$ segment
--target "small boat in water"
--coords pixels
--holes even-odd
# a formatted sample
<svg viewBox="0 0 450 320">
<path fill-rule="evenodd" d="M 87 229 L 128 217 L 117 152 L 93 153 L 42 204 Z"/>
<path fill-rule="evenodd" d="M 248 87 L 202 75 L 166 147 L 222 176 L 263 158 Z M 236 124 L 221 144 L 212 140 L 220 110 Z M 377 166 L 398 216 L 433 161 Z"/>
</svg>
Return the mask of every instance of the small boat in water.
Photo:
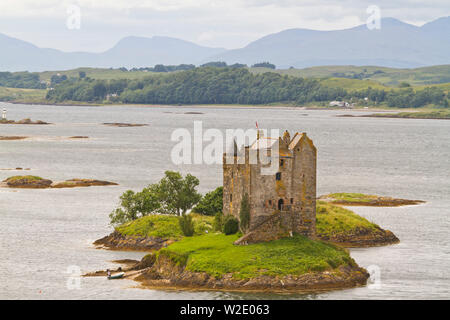
<svg viewBox="0 0 450 320">
<path fill-rule="evenodd" d="M 121 279 L 124 275 L 126 273 L 122 272 L 120 273 L 108 276 L 108 278 L 107 276 L 108 280 L 117 279 Z"/>
</svg>

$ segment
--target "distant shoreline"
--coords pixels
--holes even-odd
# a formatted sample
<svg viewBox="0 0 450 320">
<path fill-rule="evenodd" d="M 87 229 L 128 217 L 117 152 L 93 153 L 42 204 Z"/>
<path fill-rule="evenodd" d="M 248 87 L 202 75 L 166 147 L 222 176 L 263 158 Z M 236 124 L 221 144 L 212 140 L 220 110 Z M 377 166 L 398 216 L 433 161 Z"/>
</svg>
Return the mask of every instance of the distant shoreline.
<svg viewBox="0 0 450 320">
<path fill-rule="evenodd" d="M 228 104 L 220 105 L 222 104 L 194 105 L 170 105 L 158 104 L 154 105 L 150 104 L 112 104 L 90 103 L 74 103 L 76 102 L 64 103 L 38 102 L 3 101 L 0 101 L 5 104 L 22 105 L 32 105 L 55 106 L 92 107 L 130 107 L 153 108 L 199 108 L 212 109 L 274 109 L 297 110 L 343 111 L 368 112 L 393 112 L 412 111 L 428 110 L 426 109 L 412 109 L 408 108 L 402 109 L 397 109 L 378 107 L 368 108 L 370 109 L 361 108 L 347 109 L 335 107 L 311 106 L 305 106 L 283 105 L 284 104 L 276 105 L 246 105 Z"/>
</svg>

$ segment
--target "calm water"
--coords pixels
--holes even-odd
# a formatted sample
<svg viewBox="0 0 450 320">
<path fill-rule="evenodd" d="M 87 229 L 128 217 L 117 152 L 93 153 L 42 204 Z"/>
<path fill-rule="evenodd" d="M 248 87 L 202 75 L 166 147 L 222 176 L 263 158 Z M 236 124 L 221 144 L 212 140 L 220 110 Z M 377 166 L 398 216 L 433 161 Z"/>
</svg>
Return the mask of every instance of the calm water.
<svg viewBox="0 0 450 320">
<path fill-rule="evenodd" d="M 304 299 L 364 299 L 368 298 L 395 299 L 446 299 L 450 298 L 450 121 L 438 120 L 339 118 L 343 111 L 314 111 L 279 109 L 229 109 L 164 107 L 160 108 L 128 107 L 71 107 L 7 105 L 9 119 L 20 119 L 29 117 L 55 123 L 48 126 L 0 125 L 0 135 L 23 135 L 35 137 L 29 141 L 0 141 L 0 169 L 21 167 L 32 169 L 24 172 L 0 170 L 0 180 L 12 175 L 27 173 L 49 178 L 55 181 L 73 178 L 96 178 L 118 182 L 120 186 L 53 190 L 22 190 L 0 189 L 0 298 L 15 299 L 214 299 L 239 298 Z M 103 278 L 81 278 L 80 290 L 70 290 L 67 286 L 72 266 L 77 266 L 84 272 L 118 266 L 110 261 L 125 258 L 139 259 L 143 253 L 97 250 L 90 243 L 109 233 L 108 214 L 117 204 L 119 195 L 126 189 L 139 189 L 160 179 L 166 169 L 173 169 L 194 174 L 201 179 L 200 191 L 205 192 L 222 184 L 221 166 L 196 165 L 177 167 L 170 162 L 170 151 L 174 144 L 169 139 L 174 128 L 186 128 L 192 131 L 194 120 L 203 120 L 203 128 L 253 128 L 256 120 L 261 127 L 306 131 L 318 147 L 318 193 L 341 192 L 359 192 L 426 200 L 426 205 L 397 208 L 354 208 L 356 212 L 392 231 L 401 239 L 401 244 L 385 247 L 350 250 L 352 256 L 362 267 L 379 266 L 382 285 L 377 289 L 367 287 L 307 295 L 282 295 L 160 291 L 138 289 L 133 281 L 108 281 Z M 102 122 L 124 122 L 149 123 L 149 127 L 121 128 L 102 126 Z M 75 141 L 60 138 L 85 134 L 91 139 Z M 202 115 L 183 114 L 190 111 L 203 112 Z"/>
</svg>

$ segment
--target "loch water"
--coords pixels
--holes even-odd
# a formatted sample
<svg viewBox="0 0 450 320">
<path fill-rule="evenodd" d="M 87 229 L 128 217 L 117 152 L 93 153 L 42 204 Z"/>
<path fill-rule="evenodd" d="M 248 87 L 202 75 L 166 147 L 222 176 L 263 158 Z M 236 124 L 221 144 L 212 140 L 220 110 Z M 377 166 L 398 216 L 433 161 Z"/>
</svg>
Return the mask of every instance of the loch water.
<svg viewBox="0 0 450 320">
<path fill-rule="evenodd" d="M 13 175 L 31 174 L 59 181 L 74 178 L 92 178 L 118 182 L 119 186 L 40 190 L 0 188 L 0 299 L 307 299 L 450 299 L 450 120 L 396 119 L 337 117 L 342 114 L 361 115 L 360 111 L 308 110 L 289 108 L 171 107 L 116 106 L 92 107 L 3 104 L 10 119 L 32 118 L 54 123 L 50 125 L 0 125 L 0 136 L 30 136 L 28 140 L 0 141 L 0 180 Z M 140 289 L 135 282 L 128 280 L 108 281 L 104 278 L 79 278 L 76 274 L 118 266 L 110 261 L 120 259 L 140 259 L 145 253 L 101 250 L 93 248 L 93 241 L 111 232 L 108 215 L 117 205 L 121 193 L 128 189 L 138 190 L 160 179 L 166 169 L 192 173 L 200 179 L 200 191 L 204 193 L 222 184 L 221 165 L 196 164 L 177 166 L 171 162 L 171 151 L 175 144 L 170 138 L 175 129 L 185 128 L 193 133 L 194 121 L 201 121 L 204 130 L 211 128 L 221 129 L 254 128 L 256 120 L 261 128 L 277 128 L 309 133 L 318 150 L 318 195 L 333 192 L 359 192 L 427 201 L 423 205 L 392 208 L 353 207 L 352 210 L 396 234 L 402 241 L 398 244 L 384 247 L 351 249 L 351 255 L 360 266 L 379 271 L 379 283 L 353 289 L 305 294 L 266 294 L 215 292 L 192 292 Z M 108 122 L 148 123 L 143 127 L 120 128 L 101 125 Z M 89 139 L 69 140 L 70 136 L 89 136 Z M 17 167 L 30 168 L 30 171 L 3 170 Z"/>
</svg>

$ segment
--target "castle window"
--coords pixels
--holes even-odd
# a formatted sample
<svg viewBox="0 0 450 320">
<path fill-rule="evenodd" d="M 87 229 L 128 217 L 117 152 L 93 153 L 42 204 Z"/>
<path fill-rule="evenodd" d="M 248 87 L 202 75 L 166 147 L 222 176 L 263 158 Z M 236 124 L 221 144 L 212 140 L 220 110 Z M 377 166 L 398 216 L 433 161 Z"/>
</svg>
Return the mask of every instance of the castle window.
<svg viewBox="0 0 450 320">
<path fill-rule="evenodd" d="M 294 200 L 293 198 L 290 198 L 290 203 L 293 204 Z"/>
<path fill-rule="evenodd" d="M 280 167 L 283 167 L 284 165 L 284 159 L 281 159 L 280 162 Z"/>
<path fill-rule="evenodd" d="M 278 204 L 278 210 L 281 210 L 279 211 L 283 210 L 284 202 L 284 200 L 283 199 L 279 199 Z"/>
<path fill-rule="evenodd" d="M 269 206 L 272 206 L 272 200 L 269 200 Z"/>
<path fill-rule="evenodd" d="M 281 172 L 277 172 L 279 173 L 276 173 L 276 180 L 279 181 L 281 180 Z"/>
<path fill-rule="evenodd" d="M 230 194 L 230 202 L 232 202 L 232 194 Z"/>
</svg>

